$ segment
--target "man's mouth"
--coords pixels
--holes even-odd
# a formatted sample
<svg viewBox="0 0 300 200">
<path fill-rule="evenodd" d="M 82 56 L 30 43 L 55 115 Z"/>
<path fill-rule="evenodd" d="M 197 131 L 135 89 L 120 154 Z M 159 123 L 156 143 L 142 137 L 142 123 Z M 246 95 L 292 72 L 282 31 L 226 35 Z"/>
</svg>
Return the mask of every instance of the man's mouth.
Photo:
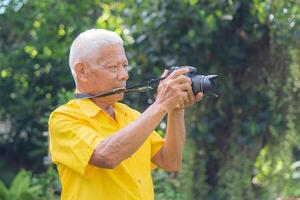
<svg viewBox="0 0 300 200">
<path fill-rule="evenodd" d="M 122 86 L 117 86 L 113 88 L 126 88 L 126 85 L 120 85 Z"/>
</svg>

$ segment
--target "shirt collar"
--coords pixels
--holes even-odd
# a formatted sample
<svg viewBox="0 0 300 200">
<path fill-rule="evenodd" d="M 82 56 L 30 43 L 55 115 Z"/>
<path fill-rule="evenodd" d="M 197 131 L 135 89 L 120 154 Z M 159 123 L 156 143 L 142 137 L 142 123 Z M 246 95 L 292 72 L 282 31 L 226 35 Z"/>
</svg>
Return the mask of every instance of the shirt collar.
<svg viewBox="0 0 300 200">
<path fill-rule="evenodd" d="M 99 112 L 103 110 L 99 107 L 93 102 L 89 99 L 79 99 L 81 100 L 77 100 L 78 104 L 78 105 L 80 108 L 81 112 L 85 115 L 89 117 L 93 117 L 94 116 Z"/>
</svg>

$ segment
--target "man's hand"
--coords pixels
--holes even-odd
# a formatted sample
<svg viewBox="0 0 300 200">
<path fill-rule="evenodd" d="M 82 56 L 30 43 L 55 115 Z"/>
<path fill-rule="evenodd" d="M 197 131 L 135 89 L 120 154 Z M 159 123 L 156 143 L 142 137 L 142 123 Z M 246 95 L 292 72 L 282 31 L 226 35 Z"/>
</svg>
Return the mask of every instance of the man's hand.
<svg viewBox="0 0 300 200">
<path fill-rule="evenodd" d="M 192 83 L 190 78 L 183 75 L 189 72 L 189 68 L 181 68 L 181 69 L 173 71 L 166 79 L 160 82 L 158 89 L 157 98 L 156 98 L 158 102 L 162 102 L 166 111 L 168 112 L 170 111 L 181 110 L 185 108 L 189 107 L 202 100 L 204 94 L 200 92 L 196 95 L 193 93 L 191 85 Z M 161 76 L 166 76 L 168 71 L 165 71 L 163 75 Z"/>
<path fill-rule="evenodd" d="M 190 107 L 196 103 L 196 102 L 200 102 L 204 96 L 204 94 L 200 92 L 195 96 L 190 86 L 190 90 L 187 91 L 188 95 L 188 99 L 186 101 L 182 102 L 178 105 L 177 106 L 175 110 L 178 110 Z"/>
<path fill-rule="evenodd" d="M 195 98 L 193 94 L 190 98 L 189 90 L 192 94 L 191 85 L 191 79 L 188 77 L 184 76 L 184 74 L 188 73 L 190 69 L 186 68 L 182 68 L 172 72 L 167 78 L 161 81 L 158 87 L 157 96 L 155 102 L 156 103 L 162 105 L 163 109 L 167 112 L 169 112 L 177 108 L 177 109 L 181 107 L 181 106 L 193 101 L 194 100 L 190 100 L 193 96 L 195 100 Z M 167 75 L 167 71 L 166 70 L 162 76 L 166 76 Z"/>
</svg>

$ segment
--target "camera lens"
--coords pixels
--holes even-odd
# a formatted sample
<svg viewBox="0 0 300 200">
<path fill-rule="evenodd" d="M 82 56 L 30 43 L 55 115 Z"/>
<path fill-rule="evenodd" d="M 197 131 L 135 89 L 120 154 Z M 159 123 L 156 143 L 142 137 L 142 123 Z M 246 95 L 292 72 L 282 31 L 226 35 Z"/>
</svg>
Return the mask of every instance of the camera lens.
<svg viewBox="0 0 300 200">
<path fill-rule="evenodd" d="M 215 90 L 215 84 L 213 79 L 214 79 L 219 76 L 217 75 L 196 75 L 197 69 L 191 66 L 173 66 L 170 70 L 168 74 L 168 75 L 172 73 L 171 72 L 179 69 L 184 67 L 185 68 L 189 68 L 190 70 L 190 72 L 185 75 L 190 78 L 192 82 L 192 88 L 193 92 L 195 95 L 201 92 L 205 94 L 208 94 L 215 97 L 218 97 Z"/>
<path fill-rule="evenodd" d="M 218 96 L 215 91 L 215 84 L 213 79 L 217 77 L 219 75 L 195 75 L 190 77 L 192 81 L 192 88 L 193 92 L 195 95 L 201 92 L 205 94 L 209 94 L 215 97 L 219 97 Z"/>
</svg>

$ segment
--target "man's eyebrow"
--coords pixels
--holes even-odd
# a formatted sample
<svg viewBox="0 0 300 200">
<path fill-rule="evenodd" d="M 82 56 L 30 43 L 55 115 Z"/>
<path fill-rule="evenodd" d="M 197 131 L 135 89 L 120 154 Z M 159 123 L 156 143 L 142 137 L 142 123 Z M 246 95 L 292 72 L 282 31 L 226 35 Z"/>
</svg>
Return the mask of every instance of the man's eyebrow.
<svg viewBox="0 0 300 200">
<path fill-rule="evenodd" d="M 124 63 L 128 65 L 128 60 L 126 59 L 124 59 L 123 62 Z"/>
<path fill-rule="evenodd" d="M 128 65 L 128 60 L 124 60 L 126 59 L 122 60 L 118 62 L 115 63 L 118 64 L 123 64 L 124 66 L 124 64 Z"/>
<path fill-rule="evenodd" d="M 126 59 L 118 61 L 114 60 L 108 60 L 102 63 L 102 65 L 108 66 L 113 65 L 124 65 L 124 64 L 128 65 L 128 60 Z"/>
</svg>

